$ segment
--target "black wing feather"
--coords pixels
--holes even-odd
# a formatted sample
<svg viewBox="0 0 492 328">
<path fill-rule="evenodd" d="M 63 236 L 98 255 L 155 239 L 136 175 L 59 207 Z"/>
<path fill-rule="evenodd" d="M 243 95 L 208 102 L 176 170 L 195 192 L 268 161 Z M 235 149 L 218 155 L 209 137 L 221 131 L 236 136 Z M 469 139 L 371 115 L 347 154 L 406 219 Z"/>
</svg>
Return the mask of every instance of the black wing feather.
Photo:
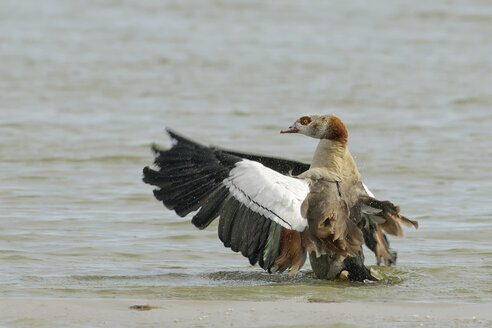
<svg viewBox="0 0 492 328">
<path fill-rule="evenodd" d="M 254 154 L 233 151 L 221 149 L 223 153 L 250 160 L 258 162 L 265 166 L 278 172 L 282 174 L 290 174 L 295 176 L 300 174 L 306 171 L 310 168 L 310 164 L 308 164 L 296 161 L 272 157 Z"/>
<path fill-rule="evenodd" d="M 192 218 L 192 222 L 197 228 L 202 229 L 206 228 L 216 217 L 218 217 L 222 207 L 224 201 L 230 192 L 224 187 L 223 187 L 211 194 L 209 199 L 204 202 L 204 204 L 196 215 Z"/>
<path fill-rule="evenodd" d="M 204 229 L 216 218 L 220 216 L 218 228 L 218 235 L 224 245 L 248 258 L 251 264 L 259 263 L 262 268 L 269 271 L 273 265 L 279 249 L 281 226 L 267 218 L 253 211 L 233 197 L 222 183 L 229 175 L 235 164 L 244 159 L 255 160 L 272 169 L 284 174 L 299 174 L 309 168 L 308 164 L 258 155 L 238 153 L 220 149 L 203 146 L 177 134 L 170 130 L 166 130 L 174 141 L 174 145 L 168 150 L 161 150 L 153 146 L 156 157 L 154 163 L 158 170 L 147 167 L 143 170 L 143 182 L 158 187 L 154 192 L 155 197 L 162 202 L 168 208 L 175 211 L 179 216 L 185 216 L 191 212 L 200 209 L 192 219 L 192 223 L 200 229 Z"/>
<path fill-rule="evenodd" d="M 225 247 L 231 247 L 231 232 L 233 223 L 235 219 L 235 215 L 241 204 L 236 200 L 234 198 L 230 197 L 225 203 L 222 210 L 220 214 L 220 218 L 218 230 L 220 240 L 222 241 Z"/>
</svg>

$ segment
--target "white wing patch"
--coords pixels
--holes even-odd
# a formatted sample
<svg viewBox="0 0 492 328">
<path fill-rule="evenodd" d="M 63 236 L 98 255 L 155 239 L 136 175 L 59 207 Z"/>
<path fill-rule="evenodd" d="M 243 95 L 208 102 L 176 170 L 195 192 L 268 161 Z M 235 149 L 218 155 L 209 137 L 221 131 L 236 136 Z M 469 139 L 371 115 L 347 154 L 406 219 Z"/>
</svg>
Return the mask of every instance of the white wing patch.
<svg viewBox="0 0 492 328">
<path fill-rule="evenodd" d="M 375 198 L 374 194 L 369 190 L 365 184 L 363 184 L 363 186 L 366 192 L 370 197 Z"/>
<path fill-rule="evenodd" d="M 235 167 L 231 170 L 228 178 L 224 179 L 222 183 L 228 188 L 232 196 L 251 210 L 262 215 L 288 229 L 303 231 L 307 225 L 307 220 L 302 217 L 300 209 L 302 203 L 309 192 L 309 187 L 307 182 L 303 180 L 283 175 L 254 161 L 243 159 L 235 164 Z"/>
</svg>

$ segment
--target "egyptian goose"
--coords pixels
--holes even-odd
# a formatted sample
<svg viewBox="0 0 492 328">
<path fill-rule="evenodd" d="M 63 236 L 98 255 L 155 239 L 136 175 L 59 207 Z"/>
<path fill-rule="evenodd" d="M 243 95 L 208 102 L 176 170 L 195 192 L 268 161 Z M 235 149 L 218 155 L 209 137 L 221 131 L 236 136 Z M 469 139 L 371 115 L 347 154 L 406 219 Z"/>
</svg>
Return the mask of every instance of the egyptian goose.
<svg viewBox="0 0 492 328">
<path fill-rule="evenodd" d="M 340 119 L 332 115 L 310 115 L 301 117 L 282 133 L 300 133 L 320 140 L 310 165 L 294 161 L 258 155 L 240 153 L 201 145 L 167 130 L 174 143 L 170 150 L 161 150 L 154 146 L 156 171 L 146 166 L 143 171 L 143 182 L 156 186 L 154 194 L 168 209 L 174 210 L 181 218 L 198 209 L 191 222 L 199 229 L 205 229 L 215 218 L 220 217 L 217 234 L 224 245 L 248 258 L 252 265 L 257 263 L 270 273 L 287 271 L 294 276 L 305 262 L 308 252 L 313 270 L 318 279 L 334 279 L 344 270 L 348 272 L 348 278 L 353 281 L 376 280 L 364 265 L 363 242 L 375 253 L 379 264 L 382 258 L 388 266 L 395 260 L 383 231 L 398 236 L 403 233 L 399 222 L 417 227 L 417 223 L 399 214 L 399 208 L 388 201 L 377 201 L 362 182 L 355 163 L 347 147 L 348 132 Z"/>
</svg>

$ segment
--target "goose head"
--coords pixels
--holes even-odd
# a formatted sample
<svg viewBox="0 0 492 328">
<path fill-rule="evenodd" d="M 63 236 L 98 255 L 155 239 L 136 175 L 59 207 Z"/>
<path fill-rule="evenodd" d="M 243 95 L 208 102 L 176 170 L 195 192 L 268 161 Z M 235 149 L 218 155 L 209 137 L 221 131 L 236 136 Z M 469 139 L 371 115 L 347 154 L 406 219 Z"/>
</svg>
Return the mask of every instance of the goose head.
<svg viewBox="0 0 492 328">
<path fill-rule="evenodd" d="M 340 119 L 333 115 L 320 115 L 314 114 L 312 115 L 306 115 L 299 118 L 287 129 L 280 132 L 283 133 L 299 133 L 318 139 L 326 139 L 347 144 L 348 133 L 344 125 Z"/>
</svg>

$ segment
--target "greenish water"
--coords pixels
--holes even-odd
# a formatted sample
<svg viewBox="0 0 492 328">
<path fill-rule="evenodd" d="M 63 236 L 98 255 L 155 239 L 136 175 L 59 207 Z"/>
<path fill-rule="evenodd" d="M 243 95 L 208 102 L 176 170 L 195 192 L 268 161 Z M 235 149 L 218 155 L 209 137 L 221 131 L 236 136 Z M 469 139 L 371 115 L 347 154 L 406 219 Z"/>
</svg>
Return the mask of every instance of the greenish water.
<svg viewBox="0 0 492 328">
<path fill-rule="evenodd" d="M 67 297 L 109 297 L 256 300 L 293 300 L 313 302 L 369 301 L 452 302 L 492 302 L 492 169 L 492 60 L 492 6 L 486 1 L 409 3 L 389 1 L 366 3 L 187 1 L 141 2 L 121 1 L 84 3 L 60 1 L 30 2 L 5 1 L 0 4 L 0 41 L 2 45 L 0 115 L 0 294 L 4 296 Z M 270 275 L 248 265 L 247 259 L 224 248 L 217 237 L 216 224 L 201 232 L 154 200 L 151 188 L 140 181 L 142 168 L 152 162 L 150 143 L 170 144 L 163 131 L 166 125 L 199 141 L 229 148 L 309 161 L 316 144 L 313 139 L 278 134 L 303 113 L 335 113 L 348 125 L 350 146 L 365 182 L 380 199 L 389 199 L 400 205 L 404 215 L 419 220 L 420 230 L 407 230 L 404 239 L 390 239 L 399 256 L 397 268 L 374 268 L 384 279 L 370 284 L 315 280 L 307 264 L 298 276 Z M 373 255 L 366 251 L 367 263 L 374 265 Z"/>
</svg>

